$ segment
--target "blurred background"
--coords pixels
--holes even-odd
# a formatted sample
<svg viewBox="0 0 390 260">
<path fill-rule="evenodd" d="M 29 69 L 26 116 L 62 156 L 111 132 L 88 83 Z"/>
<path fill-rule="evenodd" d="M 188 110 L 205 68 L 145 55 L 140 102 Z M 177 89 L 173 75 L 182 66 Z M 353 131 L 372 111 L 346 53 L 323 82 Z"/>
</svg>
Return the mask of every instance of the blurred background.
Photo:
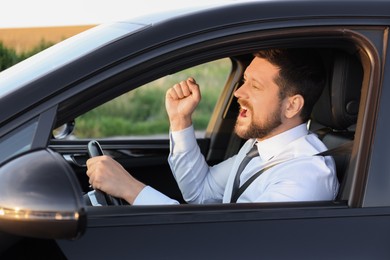
<svg viewBox="0 0 390 260">
<path fill-rule="evenodd" d="M 51 45 L 99 24 L 108 22 L 124 20 L 147 14 L 151 14 L 156 12 L 207 4 L 222 4 L 227 1 L 217 0 L 200 0 L 194 1 L 172 0 L 145 0 L 141 1 L 127 0 L 113 0 L 109 1 L 95 0 L 69 0 L 65 1 L 51 0 L 3 0 L 1 5 L 0 26 L 0 71 L 17 62 Z"/>
<path fill-rule="evenodd" d="M 195 1 L 171 0 L 146 0 L 142 1 L 120 0 L 103 1 L 99 0 L 69 0 L 65 1 L 51 0 L 3 0 L 1 7 L 2 13 L 0 17 L 0 72 L 25 59 L 57 43 L 81 32 L 103 23 L 126 20 L 140 16 L 157 12 L 205 5 L 219 5 L 235 0 L 199 0 Z M 162 78 L 148 84 L 150 86 L 127 93 L 77 118 L 73 138 L 102 138 L 122 136 L 167 135 L 169 128 L 168 122 L 164 107 L 165 91 L 174 84 L 190 76 L 194 77 L 201 86 L 202 100 L 193 118 L 196 131 L 204 134 L 214 108 L 231 67 L 230 60 L 224 59 L 191 68 Z"/>
</svg>

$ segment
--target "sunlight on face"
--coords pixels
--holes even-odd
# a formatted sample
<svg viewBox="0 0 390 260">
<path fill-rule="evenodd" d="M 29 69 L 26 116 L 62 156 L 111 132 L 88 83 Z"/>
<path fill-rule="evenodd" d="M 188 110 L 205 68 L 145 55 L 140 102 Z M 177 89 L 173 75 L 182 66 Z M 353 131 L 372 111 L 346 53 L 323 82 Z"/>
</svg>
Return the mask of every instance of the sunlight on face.
<svg viewBox="0 0 390 260">
<path fill-rule="evenodd" d="M 254 138 L 264 139 L 270 136 L 274 129 L 275 129 L 282 124 L 282 102 L 279 97 L 279 89 L 274 80 L 279 72 L 279 68 L 273 65 L 266 60 L 261 58 L 255 57 L 244 73 L 245 82 L 235 93 L 236 96 L 240 105 L 240 109 L 235 126 L 235 131 L 240 137 L 245 139 Z"/>
</svg>

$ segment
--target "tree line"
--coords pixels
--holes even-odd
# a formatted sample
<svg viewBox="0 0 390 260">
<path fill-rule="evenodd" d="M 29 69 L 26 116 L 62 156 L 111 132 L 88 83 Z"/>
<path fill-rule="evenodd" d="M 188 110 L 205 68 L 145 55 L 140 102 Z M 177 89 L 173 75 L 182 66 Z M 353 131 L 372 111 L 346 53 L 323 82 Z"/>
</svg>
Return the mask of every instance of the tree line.
<svg viewBox="0 0 390 260">
<path fill-rule="evenodd" d="M 0 71 L 4 70 L 25 59 L 49 47 L 53 44 L 44 40 L 40 40 L 42 41 L 35 47 L 28 51 L 20 53 L 18 53 L 13 49 L 15 48 L 5 46 L 3 42 L 0 41 Z"/>
</svg>

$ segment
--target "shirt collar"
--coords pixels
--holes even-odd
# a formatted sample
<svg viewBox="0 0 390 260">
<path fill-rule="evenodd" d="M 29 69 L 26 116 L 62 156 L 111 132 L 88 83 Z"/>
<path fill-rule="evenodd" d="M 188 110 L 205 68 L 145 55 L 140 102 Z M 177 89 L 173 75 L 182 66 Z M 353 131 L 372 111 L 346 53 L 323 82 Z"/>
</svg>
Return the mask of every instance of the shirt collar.
<svg viewBox="0 0 390 260">
<path fill-rule="evenodd" d="M 257 145 L 260 157 L 263 161 L 267 161 L 271 159 L 285 149 L 288 144 L 295 140 L 308 134 L 307 124 L 302 124 L 277 135 L 263 141 L 259 141 L 256 143 Z"/>
</svg>

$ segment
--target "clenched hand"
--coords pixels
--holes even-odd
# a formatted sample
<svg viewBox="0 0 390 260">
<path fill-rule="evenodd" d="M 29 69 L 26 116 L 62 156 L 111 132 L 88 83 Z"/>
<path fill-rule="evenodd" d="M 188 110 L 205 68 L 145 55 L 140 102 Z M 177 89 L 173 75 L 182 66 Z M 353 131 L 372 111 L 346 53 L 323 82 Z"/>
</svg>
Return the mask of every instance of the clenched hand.
<svg viewBox="0 0 390 260">
<path fill-rule="evenodd" d="M 190 78 L 175 85 L 167 91 L 166 96 L 166 108 L 170 122 L 171 130 L 176 131 L 181 130 L 188 127 L 192 124 L 192 114 L 199 103 L 201 99 L 201 96 L 198 84 L 196 82 L 194 78 Z"/>
</svg>

